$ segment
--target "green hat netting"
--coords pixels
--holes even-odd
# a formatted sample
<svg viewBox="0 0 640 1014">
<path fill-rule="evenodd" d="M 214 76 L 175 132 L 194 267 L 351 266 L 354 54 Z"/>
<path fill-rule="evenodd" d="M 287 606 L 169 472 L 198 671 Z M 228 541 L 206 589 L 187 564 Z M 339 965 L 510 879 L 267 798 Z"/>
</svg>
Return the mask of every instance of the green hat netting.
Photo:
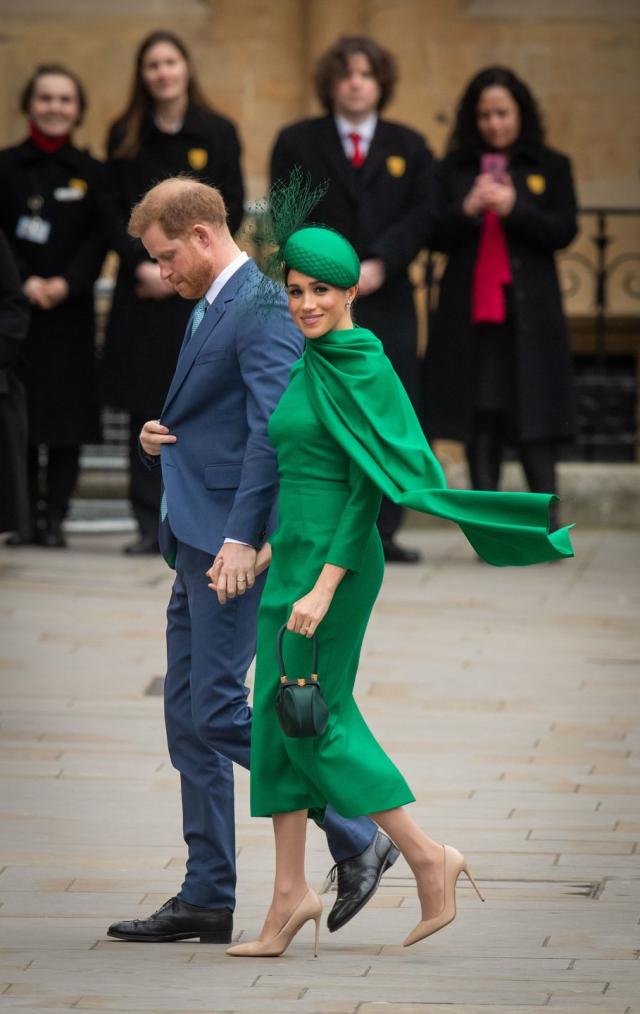
<svg viewBox="0 0 640 1014">
<path fill-rule="evenodd" d="M 347 288 L 358 283 L 360 272 L 360 263 L 354 248 L 342 235 L 330 229 L 316 226 L 309 226 L 300 229 L 293 233 L 285 243 L 282 253 L 284 261 L 289 267 L 318 280 L 343 288 Z"/>
<path fill-rule="evenodd" d="M 271 307 L 280 303 L 285 282 L 283 271 L 284 261 L 293 268 L 318 279 L 342 287 L 348 287 L 358 282 L 360 267 L 356 253 L 345 238 L 327 227 L 304 225 L 314 207 L 322 198 L 328 189 L 328 181 L 313 188 L 310 176 L 296 165 L 287 181 L 277 180 L 272 187 L 268 198 L 256 204 L 252 221 L 245 227 L 255 251 L 256 260 L 263 273 L 257 288 L 249 296 L 257 313 L 267 313 Z"/>
</svg>

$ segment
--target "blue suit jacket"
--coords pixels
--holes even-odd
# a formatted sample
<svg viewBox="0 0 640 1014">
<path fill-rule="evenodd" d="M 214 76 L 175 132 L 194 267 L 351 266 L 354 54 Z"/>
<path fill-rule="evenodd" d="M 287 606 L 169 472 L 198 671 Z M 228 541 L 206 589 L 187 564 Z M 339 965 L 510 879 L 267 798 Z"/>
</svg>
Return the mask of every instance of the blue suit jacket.
<svg viewBox="0 0 640 1014">
<path fill-rule="evenodd" d="M 292 363 L 301 355 L 304 339 L 288 314 L 285 294 L 274 306 L 259 312 L 254 296 L 262 274 L 251 259 L 232 276 L 211 305 L 199 327 L 189 339 L 190 320 L 160 420 L 177 437 L 176 444 L 162 445 L 161 464 L 171 533 L 180 541 L 215 555 L 226 536 L 258 547 L 273 530 L 278 479 L 276 455 L 267 438 L 267 423 L 287 383 Z"/>
</svg>

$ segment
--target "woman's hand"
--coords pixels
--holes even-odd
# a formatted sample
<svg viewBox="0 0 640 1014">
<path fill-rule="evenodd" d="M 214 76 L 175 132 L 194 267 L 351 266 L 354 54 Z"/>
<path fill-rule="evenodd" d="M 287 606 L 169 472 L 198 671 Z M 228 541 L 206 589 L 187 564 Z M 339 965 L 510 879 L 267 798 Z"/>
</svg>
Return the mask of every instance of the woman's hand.
<svg viewBox="0 0 640 1014">
<path fill-rule="evenodd" d="M 287 629 L 292 632 L 296 632 L 309 638 L 313 637 L 317 628 L 329 609 L 333 598 L 333 591 L 316 585 L 307 595 L 294 603 L 291 615 L 287 624 Z"/>
<path fill-rule="evenodd" d="M 323 568 L 313 589 L 301 599 L 294 603 L 291 615 L 287 624 L 287 629 L 311 638 L 330 607 L 334 594 L 347 572 L 345 568 L 327 563 Z"/>
<path fill-rule="evenodd" d="M 44 309 L 52 309 L 67 299 L 69 295 L 69 286 L 66 280 L 60 276 L 54 276 L 44 280 L 45 302 Z"/>
<path fill-rule="evenodd" d="M 170 283 L 160 277 L 160 269 L 158 265 L 149 261 L 144 261 L 137 266 L 135 273 L 137 282 L 135 290 L 136 296 L 141 299 L 146 299 L 161 300 L 175 294 L 175 289 Z"/>
<path fill-rule="evenodd" d="M 46 302 L 46 280 L 39 276 L 29 276 L 22 285 L 22 290 L 24 294 L 28 299 L 32 305 L 36 305 L 43 309 L 47 309 Z"/>
<path fill-rule="evenodd" d="M 480 214 L 487 209 L 487 201 L 493 182 L 493 177 L 485 173 L 477 176 L 471 189 L 465 197 L 462 205 L 462 209 L 465 214 L 470 217 L 474 217 Z"/>
<path fill-rule="evenodd" d="M 516 198 L 516 192 L 513 182 L 508 174 L 504 174 L 500 180 L 493 180 L 490 188 L 487 193 L 487 199 L 486 208 L 502 218 L 507 217 L 512 211 Z"/>
<path fill-rule="evenodd" d="M 254 575 L 257 576 L 269 567 L 272 559 L 272 551 L 270 543 L 266 542 L 257 553 Z"/>
</svg>

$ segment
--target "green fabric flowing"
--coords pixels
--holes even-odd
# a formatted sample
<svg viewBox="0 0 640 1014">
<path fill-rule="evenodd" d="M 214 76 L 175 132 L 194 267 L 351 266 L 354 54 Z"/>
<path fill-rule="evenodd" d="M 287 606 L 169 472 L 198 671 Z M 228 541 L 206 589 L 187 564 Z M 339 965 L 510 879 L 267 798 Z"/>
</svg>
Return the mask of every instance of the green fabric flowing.
<svg viewBox="0 0 640 1014">
<path fill-rule="evenodd" d="M 448 490 L 443 470 L 430 448 L 408 397 L 375 335 L 366 329 L 355 328 L 331 332 L 317 339 L 307 341 L 304 357 L 305 376 L 309 398 L 322 424 L 350 457 L 390 500 L 397 504 L 458 523 L 477 555 L 494 566 L 527 565 L 574 556 L 567 526 L 549 534 L 549 506 L 557 497 L 552 494 L 455 490 Z"/>
</svg>

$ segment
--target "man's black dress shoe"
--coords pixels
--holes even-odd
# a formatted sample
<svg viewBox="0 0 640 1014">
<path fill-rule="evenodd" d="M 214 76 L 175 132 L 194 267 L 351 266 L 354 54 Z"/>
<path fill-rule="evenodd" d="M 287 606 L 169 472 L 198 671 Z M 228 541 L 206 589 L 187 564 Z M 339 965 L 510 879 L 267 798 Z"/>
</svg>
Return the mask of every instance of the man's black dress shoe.
<svg viewBox="0 0 640 1014">
<path fill-rule="evenodd" d="M 159 546 L 156 534 L 146 534 L 141 536 L 138 540 L 124 547 L 123 552 L 127 555 L 157 555 L 159 552 Z"/>
<path fill-rule="evenodd" d="M 37 537 L 37 541 L 39 545 L 49 548 L 66 548 L 67 544 L 62 529 L 62 523 L 59 521 L 50 521 L 44 530 L 38 533 Z"/>
<path fill-rule="evenodd" d="M 174 896 L 147 919 L 126 921 L 112 924 L 108 930 L 108 935 L 118 939 L 135 942 L 170 942 L 191 939 L 198 936 L 201 943 L 227 944 L 231 942 L 233 926 L 233 914 L 228 908 L 210 909 L 193 906 Z"/>
<path fill-rule="evenodd" d="M 334 866 L 329 875 L 332 881 L 337 877 L 337 898 L 328 916 L 327 925 L 330 932 L 334 932 L 340 929 L 362 909 L 372 897 L 379 885 L 383 873 L 394 864 L 400 853 L 389 837 L 379 830 L 370 844 L 359 856 L 340 862 Z"/>
<path fill-rule="evenodd" d="M 406 564 L 414 564 L 420 562 L 421 558 L 421 554 L 415 550 L 406 548 L 401 546 L 392 539 L 383 539 L 382 543 L 385 561 Z"/>
</svg>

